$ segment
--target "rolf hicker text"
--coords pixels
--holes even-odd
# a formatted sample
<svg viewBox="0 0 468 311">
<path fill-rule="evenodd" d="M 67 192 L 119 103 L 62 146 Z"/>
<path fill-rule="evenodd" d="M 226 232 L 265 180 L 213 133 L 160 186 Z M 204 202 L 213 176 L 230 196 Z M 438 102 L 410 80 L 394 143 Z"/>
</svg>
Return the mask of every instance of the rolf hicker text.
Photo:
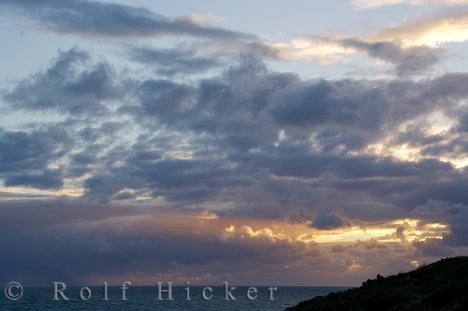
<svg viewBox="0 0 468 311">
<path fill-rule="evenodd" d="M 261 288 L 266 293 L 261 293 L 257 287 L 247 287 L 239 288 L 235 286 L 231 286 L 228 282 L 224 282 L 223 291 L 216 291 L 211 286 L 191 288 L 190 282 L 186 282 L 183 294 L 179 293 L 180 297 L 176 297 L 173 290 L 174 282 L 157 282 L 155 288 L 155 299 L 161 301 L 172 301 L 176 299 L 183 299 L 189 302 L 196 295 L 205 301 L 209 301 L 215 299 L 221 299 L 227 301 L 235 301 L 241 295 L 252 301 L 256 300 L 261 296 L 266 297 L 270 300 L 275 300 L 275 296 L 278 290 L 278 287 Z M 106 301 L 118 299 L 122 301 L 128 301 L 131 297 L 129 290 L 132 285 L 130 281 L 125 281 L 119 288 L 119 297 L 109 297 L 109 287 L 107 282 L 103 282 L 101 287 L 92 287 L 84 286 L 79 288 L 78 291 L 67 288 L 66 282 L 52 282 L 52 301 L 66 301 L 78 299 L 84 301 L 95 299 Z M 21 283 L 15 281 L 8 284 L 4 289 L 5 297 L 10 300 L 19 300 L 23 297 L 24 291 Z"/>
<path fill-rule="evenodd" d="M 171 301 L 175 299 L 173 292 L 173 282 L 157 282 L 157 300 L 167 300 Z M 53 300 L 70 300 L 66 293 L 67 285 L 62 282 L 53 282 Z M 227 301 L 231 301 L 236 300 L 237 290 L 236 286 L 230 286 L 228 282 L 224 282 L 224 292 L 222 298 Z M 201 289 L 201 292 L 198 293 L 204 301 L 209 301 L 215 298 L 213 287 L 208 286 Z M 79 292 L 79 298 L 84 301 L 91 299 L 93 293 L 90 287 L 82 287 Z M 258 299 L 259 293 L 257 287 L 249 287 L 244 294 L 246 295 L 249 300 L 254 300 Z M 131 285 L 131 282 L 125 281 L 120 288 L 121 292 L 121 300 L 125 301 L 129 299 L 127 291 Z M 190 301 L 193 294 L 189 282 L 187 282 L 183 299 Z M 101 297 L 104 300 L 109 300 L 108 291 L 108 286 L 107 282 L 103 282 Z M 277 287 L 268 287 L 268 300 L 275 300 L 275 292 L 277 291 Z"/>
</svg>

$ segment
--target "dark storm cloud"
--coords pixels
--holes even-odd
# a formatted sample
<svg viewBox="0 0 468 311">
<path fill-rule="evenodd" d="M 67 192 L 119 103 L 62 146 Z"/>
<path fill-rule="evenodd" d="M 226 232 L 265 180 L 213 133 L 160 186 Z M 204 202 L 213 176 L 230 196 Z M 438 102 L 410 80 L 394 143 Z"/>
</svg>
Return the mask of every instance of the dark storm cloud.
<svg viewBox="0 0 468 311">
<path fill-rule="evenodd" d="M 112 37 L 141 36 L 178 36 L 183 35 L 213 39 L 220 39 L 225 40 L 243 38 L 254 38 L 254 36 L 219 28 L 207 26 L 197 23 L 189 17 L 181 17 L 172 19 L 155 13 L 148 9 L 102 2 L 78 0 L 48 0 L 44 1 L 26 0 L 1 0 L 0 4 L 14 12 L 20 12 L 40 25 L 59 33 L 75 33 L 81 35 L 90 35 Z"/>
<path fill-rule="evenodd" d="M 8 187 L 21 186 L 27 186 L 38 189 L 58 189 L 63 186 L 62 175 L 60 170 L 46 170 L 38 174 L 29 174 L 25 175 L 21 174 L 16 175 L 8 176 L 4 179 L 4 186 Z"/>
<path fill-rule="evenodd" d="M 464 246 L 468 246 L 468 240 L 467 236 L 468 232 L 467 224 L 468 218 L 468 211 L 464 209 L 464 211 L 460 213 L 455 217 L 451 218 L 449 223 L 451 232 L 445 238 L 445 243 L 450 246 L 457 246 L 455 247 Z"/>
<path fill-rule="evenodd" d="M 46 72 L 37 74 L 23 81 L 4 97 L 14 107 L 36 110 L 52 109 L 78 114 L 85 113 L 95 115 L 108 110 L 110 105 L 120 106 L 121 111 L 138 115 L 141 122 L 152 117 L 175 130 L 190 130 L 209 133 L 214 140 L 221 140 L 230 146 L 246 150 L 263 145 L 271 145 L 277 140 L 279 131 L 283 128 L 291 139 L 300 141 L 313 134 L 323 151 L 333 150 L 341 145 L 349 149 L 358 149 L 386 134 L 388 129 L 410 119 L 435 109 L 454 111 L 456 103 L 468 93 L 462 86 L 468 78 L 463 74 L 450 74 L 431 80 L 423 80 L 418 82 L 402 81 L 379 82 L 352 80 L 331 81 L 327 80 L 304 81 L 291 74 L 274 73 L 267 70 L 261 59 L 252 55 L 242 55 L 239 65 L 231 67 L 220 76 L 201 80 L 196 84 L 187 84 L 166 79 L 151 79 L 127 83 L 125 93 L 112 69 L 104 63 L 93 64 L 86 61 L 90 56 L 79 50 L 73 49 L 62 53 Z M 134 96 L 138 101 L 128 100 L 128 105 L 120 102 L 123 94 Z M 436 141 L 432 142 L 423 137 L 430 148 L 441 145 Z"/>
<path fill-rule="evenodd" d="M 439 239 L 428 239 L 425 241 L 413 242 L 413 246 L 417 249 L 418 253 L 425 256 L 429 256 L 437 258 L 448 257 L 456 255 L 454 249 L 444 244 L 444 242 Z"/>
<path fill-rule="evenodd" d="M 420 152 L 424 155 L 439 156 L 443 156 L 449 154 L 459 155 L 461 156 L 468 153 L 468 138 L 466 134 L 462 134 L 446 142 L 442 142 L 438 144 L 429 144 Z"/>
<path fill-rule="evenodd" d="M 449 251 L 448 246 L 468 246 L 468 241 L 467 237 L 468 231 L 467 223 L 468 217 L 468 198 L 463 198 L 455 196 L 451 196 L 440 200 L 428 200 L 425 204 L 421 205 L 416 208 L 417 213 L 424 216 L 428 219 L 449 224 L 450 232 L 445 235 L 443 240 L 437 240 L 427 241 L 427 243 L 421 243 L 416 246 L 424 251 Z M 441 196 L 436 194 L 437 197 L 443 197 Z"/>
<path fill-rule="evenodd" d="M 418 206 L 424 203 L 424 199 L 433 199 L 463 204 L 468 206 L 468 195 L 464 190 L 468 185 L 468 178 L 465 172 L 461 171 L 453 174 L 447 174 L 445 177 L 444 174 L 438 174 L 438 176 L 433 176 L 434 180 L 430 181 L 422 180 L 418 181 L 419 186 L 412 191 L 411 195 L 407 197 L 406 205 Z"/>
<path fill-rule="evenodd" d="M 304 82 L 291 84 L 276 93 L 274 105 L 271 113 L 275 121 L 281 124 L 302 127 L 310 127 L 345 122 L 349 125 L 368 127 L 375 128 L 381 125 L 382 119 L 382 115 L 388 107 L 388 99 L 384 97 L 380 88 L 357 81 L 340 81 L 336 82 L 324 80 Z M 370 118 L 371 115 L 375 117 Z"/>
<path fill-rule="evenodd" d="M 122 92 L 115 83 L 113 71 L 110 65 L 103 63 L 92 64 L 90 58 L 89 54 L 77 48 L 73 48 L 64 52 L 59 52 L 59 56 L 54 60 L 50 67 L 46 71 L 37 73 L 23 80 L 12 90 L 4 96 L 4 100 L 11 105 L 11 109 L 22 109 L 42 111 L 50 109 L 77 115 L 86 113 L 94 115 L 102 114 L 107 111 L 107 106 L 102 102 L 117 98 Z"/>
<path fill-rule="evenodd" d="M 148 80 L 141 82 L 136 91 L 139 105 L 125 109 L 138 115 L 139 120 L 157 119 L 175 130 L 192 130 L 198 133 L 205 132 L 210 134 L 216 140 L 222 139 L 226 144 L 242 149 L 251 148 L 266 141 L 270 141 L 277 136 L 276 130 L 265 113 L 265 109 L 269 102 L 269 97 L 274 93 L 276 89 L 280 89 L 298 77 L 291 74 L 282 74 L 268 73 L 264 64 L 258 57 L 250 54 L 240 56 L 240 66 L 233 66 L 218 77 L 200 80 L 196 86 L 165 80 Z"/>
<path fill-rule="evenodd" d="M 55 128 L 51 127 L 46 129 L 38 129 L 30 132 L 16 131 L 7 131 L 0 128 L 0 178 L 4 179 L 4 185 L 8 187 L 13 186 L 28 186 L 40 189 L 58 189 L 63 185 L 62 178 L 62 174 L 60 169 L 49 169 L 48 166 L 54 161 L 59 159 L 68 151 L 70 143 L 68 136 Z"/>
<path fill-rule="evenodd" d="M 138 149 L 120 151 L 114 160 L 124 160 L 122 167 L 109 169 L 106 174 L 97 174 L 87 180 L 88 195 L 119 198 L 132 197 L 122 189 L 145 189 L 157 197 L 162 196 L 171 201 L 206 202 L 221 197 L 226 200 L 239 200 L 239 195 L 245 198 L 238 210 L 238 214 L 287 216 L 302 221 L 311 217 L 311 209 L 284 180 L 275 180 L 276 187 L 269 187 L 275 178 L 300 178 L 295 187 L 311 187 L 309 179 L 317 178 L 314 203 L 327 208 L 348 206 L 349 212 L 370 220 L 381 215 L 390 218 L 406 213 L 409 218 L 412 208 L 423 203 L 429 198 L 458 199 L 464 202 L 465 198 L 460 190 L 466 182 L 451 165 L 437 160 L 401 161 L 389 157 L 349 154 L 348 150 L 356 150 L 378 140 L 400 124 L 436 109 L 453 113 L 458 109 L 458 101 L 468 94 L 462 86 L 467 77 L 463 74 L 449 74 L 434 79 L 415 82 L 396 80 L 385 82 L 354 80 L 301 80 L 296 75 L 270 72 L 259 58 L 251 55 L 244 55 L 237 66 L 233 66 L 220 75 L 191 84 L 170 80 L 150 79 L 139 82 L 133 94 L 137 100 L 128 106 L 122 106 L 122 110 L 134 116 L 137 122 L 155 131 L 163 127 L 171 132 L 189 135 L 194 143 L 190 148 L 197 160 L 160 160 L 165 155 L 163 146 L 170 147 L 173 137 L 164 143 L 151 135 L 139 137 Z M 441 146 L 442 140 L 415 135 L 404 139 L 429 147 Z M 264 197 L 272 207 L 270 211 L 252 202 L 257 197 Z M 312 134 L 317 148 L 311 151 L 309 140 Z M 214 155 L 218 157 L 211 167 L 207 164 Z M 280 130 L 285 130 L 284 141 L 279 139 Z M 144 150 L 160 146 L 147 154 Z M 281 202 L 282 208 L 278 208 L 276 202 Z M 250 196 L 245 187 L 253 191 Z"/>
<path fill-rule="evenodd" d="M 432 216 L 436 219 L 445 216 L 444 218 L 449 217 L 447 216 L 455 215 L 462 211 L 467 207 L 460 203 L 452 203 L 447 201 L 435 200 L 431 199 L 422 205 L 418 206 L 415 210 L 417 213 L 428 216 Z"/>
<path fill-rule="evenodd" d="M 314 134 L 315 138 L 324 150 L 332 150 L 338 146 L 343 145 L 350 149 L 358 149 L 379 138 L 386 133 L 389 128 L 435 109 L 450 111 L 455 109 L 456 101 L 466 96 L 467 91 L 460 86 L 468 79 L 464 74 L 450 74 L 431 80 L 424 80 L 417 82 L 396 80 L 388 82 L 349 80 L 332 81 L 326 80 L 318 80 L 304 81 L 293 75 L 269 72 L 259 57 L 245 55 L 241 58 L 239 66 L 232 67 L 221 76 L 200 80 L 196 87 L 166 80 L 148 80 L 140 84 L 137 95 L 142 105 L 133 107 L 135 113 L 140 109 L 143 117 L 154 116 L 171 127 L 211 133 L 221 138 L 230 145 L 245 149 L 274 142 L 280 129 L 285 129 L 292 139 L 303 139 L 307 134 L 304 129 Z"/>
<path fill-rule="evenodd" d="M 448 255 L 456 247 L 468 246 L 468 169 L 456 169 L 451 163 L 439 160 L 443 156 L 458 155 L 459 160 L 467 150 L 466 134 L 468 115 L 463 105 L 468 97 L 468 74 L 460 73 L 418 80 L 404 78 L 426 72 L 444 57 L 444 50 L 420 46 L 406 48 L 391 42 L 370 43 L 356 39 L 332 40 L 337 44 L 394 65 L 398 74 L 394 80 L 316 79 L 305 80 L 296 74 L 270 71 L 264 60 L 281 59 L 281 50 L 251 35 L 205 25 L 190 17 L 168 18 L 146 9 L 104 2 L 60 0 L 0 0 L 0 6 L 6 14 L 22 15 L 36 23 L 41 29 L 86 37 L 129 38 L 170 36 L 203 39 L 170 48 L 125 46 L 128 57 L 140 65 L 137 71 L 102 60 L 96 61 L 88 52 L 75 48 L 60 52 L 47 68 L 29 76 L 2 94 L 8 113 L 31 113 L 41 121 L 41 113 L 52 113 L 63 121 L 23 124 L 21 130 L 0 129 L 0 180 L 6 190 L 0 193 L 0 235 L 4 240 L 0 262 L 0 281 L 18 280 L 40 285 L 58 279 L 79 283 L 109 276 L 128 276 L 190 271 L 194 276 L 230 273 L 255 275 L 261 268 L 269 278 L 273 270 L 285 266 L 283 275 L 300 275 L 310 281 L 310 276 L 303 273 L 313 264 L 320 269 L 326 266 L 322 250 L 266 228 L 244 226 L 241 222 L 307 225 L 318 230 L 329 230 L 372 223 L 388 224 L 398 219 L 418 219 L 423 223 L 437 222 L 448 224 L 451 231 L 442 242 L 429 240 L 412 244 L 412 250 L 424 256 Z M 344 254 L 339 264 L 343 272 L 355 266 L 354 258 L 362 257 L 361 267 L 378 266 L 388 252 L 382 242 L 372 240 L 330 250 Z M 432 135 L 421 121 L 436 111 L 454 120 L 452 129 Z M 384 152 L 394 143 L 418 148 L 424 159 L 410 160 L 397 159 Z M 392 248 L 395 262 L 408 264 L 406 244 Z M 33 195 L 51 192 L 16 193 L 7 187 L 22 187 L 44 190 L 64 190 L 50 195 Z M 399 239 L 405 240 L 405 227 L 392 230 Z M 382 154 L 371 154 L 372 144 L 382 144 Z M 78 197 L 72 200 L 64 194 L 73 190 Z M 322 278 L 326 280 L 337 271 L 335 267 Z M 236 226 L 225 228 L 232 219 Z"/>
<path fill-rule="evenodd" d="M 352 179 L 381 178 L 377 183 L 360 184 L 371 193 L 390 195 L 394 189 L 406 189 L 409 180 L 437 175 L 453 177 L 457 175 L 451 165 L 435 160 L 412 162 L 398 161 L 391 158 L 347 153 L 378 140 L 400 124 L 436 109 L 456 114 L 457 101 L 467 96 L 468 91 L 463 86 L 468 79 L 465 74 L 449 74 L 434 79 L 415 82 L 397 80 L 386 82 L 355 80 L 303 80 L 294 74 L 270 72 L 258 56 L 243 54 L 239 61 L 221 74 L 189 84 L 169 79 L 148 79 L 127 84 L 128 101 L 116 101 L 117 113 L 125 112 L 134 118 L 135 124 L 98 121 L 96 126 L 77 126 L 75 140 L 83 144 L 82 149 L 70 155 L 69 175 L 77 177 L 89 172 L 93 164 L 99 163 L 102 167 L 88 178 L 85 185 L 89 194 L 97 195 L 101 198 L 120 197 L 119 192 L 127 188 L 137 191 L 143 189 L 160 196 L 175 200 L 210 200 L 228 189 L 234 193 L 233 184 L 237 187 L 259 185 L 258 190 L 270 192 L 265 185 L 271 182 L 270 178 L 292 177 L 305 179 L 330 177 L 338 179 Z M 96 113 L 108 107 L 102 103 L 117 96 L 112 92 L 120 83 L 105 64 L 89 62 L 89 54 L 77 49 L 62 52 L 48 70 L 22 82 L 6 96 L 14 107 L 37 110 L 56 109 L 60 111 Z M 187 147 L 196 159 L 178 160 L 167 158 L 164 151 L 178 143 L 178 134 L 189 137 L 193 144 Z M 125 134 L 130 125 L 142 133 L 134 145 L 105 147 L 117 142 L 117 133 Z M 415 189 L 412 203 L 421 204 L 420 199 L 427 200 L 425 189 L 433 189 L 428 186 Z M 294 196 L 283 181 L 273 191 L 278 199 L 283 188 L 285 197 Z M 430 149 L 441 145 L 441 140 L 428 140 L 419 143 Z M 330 187 L 344 188 L 344 183 L 330 183 Z M 310 143 L 311 136 L 316 147 L 312 151 Z M 407 142 L 419 138 L 406 137 Z M 440 189 L 454 187 L 450 183 Z M 440 192 L 443 197 L 454 195 Z"/>
<path fill-rule="evenodd" d="M 203 264 L 207 264 L 214 261 L 246 258 L 249 250 L 244 247 L 237 248 L 217 242 L 195 236 L 183 235 L 185 236 L 149 235 L 127 230 L 120 232 L 110 229 L 91 228 L 92 232 L 71 226 L 67 229 L 59 227 L 50 229 L 36 230 L 32 238 L 27 232 L 12 237 L 7 234 L 6 238 L 10 238 L 10 242 L 4 249 L 6 255 L 0 261 L 2 268 L 2 279 L 6 281 L 10 278 L 21 279 L 25 282 L 31 283 L 38 280 L 51 282 L 55 279 L 63 279 L 68 282 L 85 283 L 87 278 L 98 277 L 110 277 L 118 275 L 136 275 L 151 271 L 155 273 L 164 273 L 171 269 L 171 265 L 177 264 L 193 266 Z M 34 271 L 33 276 L 27 271 Z M 2 267 L 10 267 L 8 270 Z"/>
<path fill-rule="evenodd" d="M 234 172 L 230 169 L 226 168 L 224 163 L 213 160 L 169 160 L 159 159 L 150 154 L 146 155 L 139 154 L 139 155 L 128 158 L 125 166 L 115 169 L 108 174 L 100 175 L 96 175 L 86 180 L 85 185 L 88 191 L 87 195 L 91 197 L 104 198 L 114 195 L 124 189 L 149 189 L 154 197 L 163 196 L 167 199 L 177 201 L 182 200 L 195 202 L 199 200 L 208 200 L 214 195 L 216 190 L 223 188 L 236 183 L 237 178 Z"/>
<path fill-rule="evenodd" d="M 440 133 L 433 135 L 428 135 L 424 133 L 424 128 L 420 129 L 413 129 L 407 133 L 402 133 L 399 138 L 401 142 L 404 142 L 418 147 L 422 147 L 421 154 L 426 156 L 441 157 L 454 157 L 462 160 L 468 153 L 468 142 L 467 127 L 468 115 L 465 108 L 448 111 L 448 116 L 454 120 L 454 124 L 448 129 Z"/>
<path fill-rule="evenodd" d="M 12 132 L 1 129 L 0 132 L 0 159 L 0 172 L 3 173 L 27 169 L 41 169 L 45 167 L 49 159 L 50 153 L 56 147 L 53 145 L 47 144 L 47 142 L 41 141 L 41 135 L 37 133 L 31 134 L 24 132 Z"/>
<path fill-rule="evenodd" d="M 192 104 L 196 95 L 196 91 L 191 86 L 167 80 L 154 80 L 152 79 L 143 81 L 138 87 L 136 92 L 141 104 L 141 112 L 143 116 L 154 116 L 167 123 L 174 121 L 182 123 L 188 118 L 188 114 L 192 112 Z"/>
<path fill-rule="evenodd" d="M 428 214 L 421 215 L 418 207 L 426 203 L 429 199 L 468 204 L 468 197 L 462 189 L 468 187 L 468 180 L 465 173 L 453 170 L 446 171 L 442 170 L 433 171 L 429 167 L 412 176 L 363 179 L 352 179 L 326 178 L 325 176 L 314 183 L 315 187 L 328 194 L 319 204 L 327 206 L 343 206 L 347 217 L 370 221 L 376 221 L 384 219 L 392 219 L 404 217 L 411 218 L 411 217 L 422 218 L 434 221 L 440 220 Z"/>
<path fill-rule="evenodd" d="M 416 125 L 408 127 L 408 130 L 397 135 L 399 136 L 395 139 L 395 143 L 401 144 L 406 143 L 410 144 L 413 146 L 421 146 L 438 145 L 444 143 L 442 142 L 448 138 L 443 133 L 437 134 L 431 134 L 429 135 L 426 133 L 427 129 L 427 125 L 426 127 L 420 124 L 416 124 Z"/>
<path fill-rule="evenodd" d="M 418 162 L 405 162 L 397 161 L 391 158 L 380 158 L 373 156 L 341 156 L 330 154 L 325 154 L 310 152 L 300 148 L 296 148 L 278 147 L 278 148 L 267 150 L 262 154 L 241 157 L 237 160 L 253 166 L 251 167 L 262 167 L 267 168 L 276 175 L 283 176 L 312 178 L 327 174 L 343 178 L 350 178 L 354 179 L 374 177 L 407 177 L 437 172 L 450 173 L 454 168 L 449 164 L 435 160 L 425 160 Z"/>
<path fill-rule="evenodd" d="M 222 168 L 222 163 L 211 160 L 174 160 L 161 160 L 156 162 L 150 163 L 143 161 L 139 161 L 131 164 L 134 175 L 139 176 L 155 184 L 156 187 L 165 188 L 171 188 L 189 185 L 211 183 L 214 188 L 218 183 L 215 179 L 222 178 L 228 174 L 228 170 Z"/>
<path fill-rule="evenodd" d="M 346 223 L 341 218 L 334 214 L 326 211 L 324 210 L 320 210 L 314 218 L 311 224 L 311 227 L 323 230 L 328 230 L 338 228 L 344 226 Z"/>
<path fill-rule="evenodd" d="M 391 129 L 405 121 L 435 110 L 445 112 L 450 115 L 455 114 L 460 109 L 457 103 L 460 99 L 465 98 L 468 94 L 462 86 L 468 79 L 466 74 L 447 74 L 431 80 L 422 80 L 417 82 L 400 80 L 385 82 L 354 80 L 345 80 L 333 81 L 323 80 L 292 83 L 273 94 L 271 112 L 275 121 L 281 125 L 291 128 L 313 128 L 315 137 L 326 149 L 334 148 L 338 145 L 344 145 L 351 149 L 361 147 L 377 139 Z"/>
<path fill-rule="evenodd" d="M 429 70 L 434 65 L 442 60 L 445 53 L 444 49 L 425 46 L 404 47 L 400 44 L 395 42 L 368 42 L 358 39 L 353 38 L 339 39 L 333 39 L 316 36 L 319 40 L 335 43 L 345 48 L 349 48 L 360 51 L 366 54 L 370 57 L 390 63 L 395 66 L 396 73 L 400 76 L 405 76 L 422 74 Z"/>
<path fill-rule="evenodd" d="M 441 200 L 429 200 L 424 204 L 418 206 L 415 210 L 417 214 L 425 216 L 425 218 L 433 221 L 437 221 L 449 224 L 450 232 L 445 235 L 443 240 L 429 240 L 424 243 L 417 243 L 416 247 L 423 252 L 430 252 L 434 256 L 442 256 L 438 252 L 449 253 L 453 250 L 449 246 L 468 246 L 468 241 L 467 237 L 468 231 L 467 223 L 468 217 L 468 197 L 463 198 L 455 196 L 451 196 Z M 443 196 L 435 194 L 438 198 Z M 464 188 L 468 185 L 465 183 Z"/>
<path fill-rule="evenodd" d="M 61 53 L 48 69 L 23 81 L 6 95 L 10 109 L 41 111 L 56 110 L 70 118 L 46 133 L 39 124 L 23 132 L 3 131 L 0 136 L 0 174 L 5 185 L 57 189 L 67 177 L 83 187 L 84 195 L 73 202 L 48 202 L 50 209 L 40 205 L 40 216 L 30 217 L 30 209 L 5 209 L 5 218 L 24 228 L 26 232 L 10 238 L 18 245 L 8 244 L 8 255 L 0 260 L 0 266 L 6 267 L 22 256 L 44 258 L 34 265 L 38 280 L 61 277 L 80 282 L 80 276 L 144 273 L 158 266 L 157 272 L 168 271 L 173 263 L 203 272 L 209 270 L 205 264 L 230 263 L 242 272 L 247 260 L 262 265 L 287 264 L 306 255 L 303 247 L 286 242 L 273 243 L 266 237 L 245 241 L 239 235 L 224 239 L 188 234 L 146 233 L 136 218 L 149 211 L 136 208 L 123 211 L 117 208 L 125 204 L 138 205 L 147 200 L 154 212 L 169 208 L 174 212 L 201 211 L 207 206 L 221 206 L 217 212 L 218 217 L 246 217 L 250 219 L 284 220 L 302 224 L 312 221 L 313 228 L 324 230 L 346 226 L 350 223 L 382 222 L 415 217 L 430 221 L 435 216 L 422 213 L 417 208 L 432 199 L 468 205 L 467 173 L 436 159 L 405 161 L 386 156 L 362 154 L 359 149 L 378 141 L 407 121 L 422 117 L 435 110 L 449 114 L 463 123 L 459 102 L 468 96 L 466 74 L 451 74 L 419 81 L 394 80 L 390 81 L 303 79 L 294 74 L 271 72 L 258 55 L 243 54 L 220 74 L 192 81 L 158 77 L 132 78 L 124 81 L 106 62 L 94 63 L 87 53 L 77 49 Z M 443 146 L 447 139 L 428 137 L 422 127 L 412 135 L 400 137 L 401 141 L 429 149 Z M 453 245 L 467 245 L 463 221 L 444 213 L 443 220 L 453 225 L 454 231 L 448 240 Z M 29 260 L 20 259 L 14 270 L 5 271 L 4 276 L 13 279 L 26 274 Z M 57 133 L 61 131 L 74 142 L 69 147 Z M 44 245 L 51 249 L 50 256 L 43 255 L 37 245 Z M 67 163 L 55 171 L 50 168 L 53 162 Z M 419 252 L 427 254 L 435 252 L 418 244 Z M 39 205 L 23 196 L 23 204 Z M 54 258 L 60 258 L 59 266 L 48 263 Z M 0 218 L 0 228 L 12 228 Z M 130 223 L 112 223 L 121 217 Z M 352 251 L 365 251 L 366 245 Z M 178 57 L 192 58 L 182 52 Z"/>
<path fill-rule="evenodd" d="M 171 49 L 156 49 L 139 47 L 130 49 L 130 57 L 134 60 L 142 63 L 147 66 L 154 67 L 158 74 L 166 76 L 171 76 L 183 74 L 191 74 L 202 73 L 208 70 L 222 66 L 223 62 L 215 55 L 207 56 L 197 56 L 196 50 L 190 49 L 177 48 Z"/>
<path fill-rule="evenodd" d="M 41 284 L 59 279 L 76 284 L 89 282 L 90 279 L 120 276 L 134 277 L 139 275 L 165 273 L 177 267 L 187 267 L 200 273 L 215 273 L 214 266 L 217 262 L 221 262 L 240 271 L 251 265 L 257 266 L 272 265 L 290 262 L 293 256 L 300 259 L 304 252 L 303 246 L 288 242 L 272 241 L 265 238 L 256 238 L 249 241 L 232 238 L 226 239 L 218 237 L 216 233 L 201 235 L 188 231 L 169 231 L 158 228 L 166 221 L 161 219 L 164 215 L 153 214 L 151 210 L 146 208 L 112 207 L 76 201 L 57 201 L 38 202 L 34 207 L 25 202 L 3 202 L 0 207 L 0 235 L 8 242 L 3 245 L 4 256 L 0 258 L 0 281 L 19 279 L 28 284 Z M 27 217 L 33 212 L 37 217 Z"/>
<path fill-rule="evenodd" d="M 465 110 L 462 115 L 459 121 L 458 128 L 461 132 L 466 133 L 468 133 L 468 109 L 465 109 Z"/>
</svg>

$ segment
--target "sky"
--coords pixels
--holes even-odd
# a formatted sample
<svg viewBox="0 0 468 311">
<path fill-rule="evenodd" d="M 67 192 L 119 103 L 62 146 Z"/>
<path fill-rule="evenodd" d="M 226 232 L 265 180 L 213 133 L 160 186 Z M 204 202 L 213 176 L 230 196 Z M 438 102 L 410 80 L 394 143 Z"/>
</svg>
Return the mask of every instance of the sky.
<svg viewBox="0 0 468 311">
<path fill-rule="evenodd" d="M 53 281 L 90 285 L 128 281 L 145 286 L 166 280 L 179 284 L 222 285 L 224 281 L 241 285 L 355 286 L 370 278 L 407 271 L 442 258 L 468 254 L 468 58 L 468 0 L 453 0 L 229 1 L 170 1 L 0 0 L 0 235 L 2 242 L 0 261 L 0 282 L 20 281 L 25 285 L 46 285 Z"/>
</svg>

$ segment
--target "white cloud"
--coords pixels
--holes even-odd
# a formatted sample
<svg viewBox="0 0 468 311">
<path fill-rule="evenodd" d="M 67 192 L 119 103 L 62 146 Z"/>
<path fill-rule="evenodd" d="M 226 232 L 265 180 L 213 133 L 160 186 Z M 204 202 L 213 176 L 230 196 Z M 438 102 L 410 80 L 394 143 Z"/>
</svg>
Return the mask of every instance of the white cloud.
<svg viewBox="0 0 468 311">
<path fill-rule="evenodd" d="M 468 29 L 466 26 L 468 22 L 468 9 L 451 9 L 435 15 L 421 17 L 398 26 L 386 28 L 370 36 L 370 40 L 389 41 L 399 41 L 408 46 L 421 45 L 438 46 L 444 43 L 453 42 L 463 42 L 468 40 Z"/>
<path fill-rule="evenodd" d="M 353 6 L 359 9 L 369 9 L 392 5 L 403 4 L 416 6 L 425 5 L 445 5 L 464 4 L 468 4 L 468 0 L 352 0 L 351 2 Z"/>
</svg>

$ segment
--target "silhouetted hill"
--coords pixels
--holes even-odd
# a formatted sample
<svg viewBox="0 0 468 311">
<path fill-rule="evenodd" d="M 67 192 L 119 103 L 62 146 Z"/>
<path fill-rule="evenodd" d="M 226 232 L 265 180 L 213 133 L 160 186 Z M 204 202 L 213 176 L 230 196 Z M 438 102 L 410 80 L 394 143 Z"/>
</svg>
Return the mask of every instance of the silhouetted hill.
<svg viewBox="0 0 468 311">
<path fill-rule="evenodd" d="M 362 311 L 409 310 L 468 310 L 468 257 L 455 257 L 441 260 L 435 263 L 421 267 L 413 271 L 383 278 L 379 274 L 375 280 L 368 280 L 360 287 L 347 290 L 343 292 L 333 293 L 302 302 L 296 306 L 285 310 L 292 311 L 322 311 L 345 310 L 349 311 L 358 310 Z"/>
</svg>

